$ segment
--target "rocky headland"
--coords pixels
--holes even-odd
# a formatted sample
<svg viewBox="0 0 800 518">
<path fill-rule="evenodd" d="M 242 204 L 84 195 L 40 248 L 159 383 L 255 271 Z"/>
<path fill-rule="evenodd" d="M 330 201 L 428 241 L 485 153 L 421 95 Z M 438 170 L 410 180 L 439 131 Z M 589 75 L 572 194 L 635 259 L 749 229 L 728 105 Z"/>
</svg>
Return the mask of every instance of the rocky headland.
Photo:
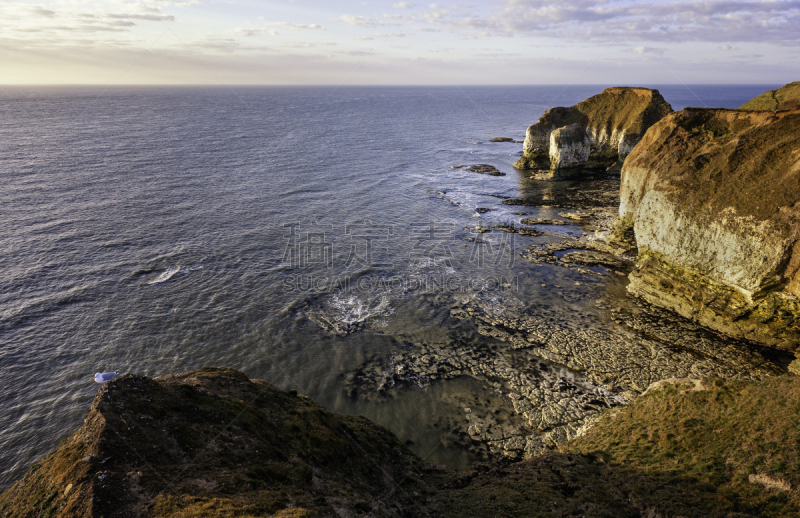
<svg viewBox="0 0 800 518">
<path fill-rule="evenodd" d="M 638 248 L 638 260 L 630 278 L 629 293 L 730 335 L 794 352 L 800 342 L 800 115 L 800 109 L 767 112 L 689 108 L 667 116 L 651 128 L 626 160 L 622 170 L 619 219 L 611 241 Z"/>
<path fill-rule="evenodd" d="M 540 178 L 560 177 L 582 170 L 603 170 L 622 162 L 650 126 L 672 111 L 671 107 L 656 90 L 643 88 L 613 87 L 572 107 L 557 107 L 549 109 L 536 123 L 528 127 L 523 146 L 523 155 L 515 164 L 515 168 L 537 170 Z"/>
<path fill-rule="evenodd" d="M 0 497 L 0 515 L 8 518 L 49 517 L 53 518 L 126 517 L 180 518 L 195 517 L 473 516 L 714 517 L 796 516 L 800 507 L 800 448 L 800 377 L 783 375 L 758 382 L 737 382 L 718 379 L 678 379 L 658 383 L 630 405 L 607 412 L 558 449 L 524 461 L 483 463 L 462 471 L 431 465 L 409 451 L 393 434 L 361 417 L 330 413 L 311 400 L 226 368 L 208 368 L 156 379 L 133 375 L 122 376 L 98 393 L 82 425 Z"/>
</svg>

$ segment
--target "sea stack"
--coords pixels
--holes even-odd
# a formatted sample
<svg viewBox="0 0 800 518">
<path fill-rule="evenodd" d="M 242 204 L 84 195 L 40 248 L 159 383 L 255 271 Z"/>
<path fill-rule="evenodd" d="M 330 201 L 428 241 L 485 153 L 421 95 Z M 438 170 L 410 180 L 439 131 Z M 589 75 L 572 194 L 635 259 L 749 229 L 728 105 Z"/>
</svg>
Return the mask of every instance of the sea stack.
<svg viewBox="0 0 800 518">
<path fill-rule="evenodd" d="M 571 107 L 556 107 L 549 110 L 534 124 L 528 127 L 523 147 L 523 156 L 514 164 L 517 169 L 538 170 L 537 176 L 541 178 L 556 178 L 570 176 L 581 170 L 604 170 L 621 163 L 643 136 L 648 128 L 673 111 L 657 90 L 627 87 L 612 87 Z"/>
<path fill-rule="evenodd" d="M 638 246 L 638 263 L 630 278 L 629 292 L 732 336 L 746 338 L 781 349 L 795 351 L 800 343 L 800 146 L 800 108 L 778 111 L 755 111 L 689 108 L 668 116 L 651 127 L 626 160 L 622 170 L 620 217 L 610 239 L 620 244 Z M 788 98 L 783 95 L 778 105 L 785 106 Z"/>
</svg>

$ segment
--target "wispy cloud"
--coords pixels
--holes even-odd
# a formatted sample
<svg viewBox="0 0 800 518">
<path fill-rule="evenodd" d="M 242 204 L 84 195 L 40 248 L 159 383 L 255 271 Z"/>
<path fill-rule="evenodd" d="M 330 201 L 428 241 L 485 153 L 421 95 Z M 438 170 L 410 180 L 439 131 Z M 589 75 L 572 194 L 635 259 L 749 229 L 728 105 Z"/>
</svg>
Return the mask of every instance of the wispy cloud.
<svg viewBox="0 0 800 518">
<path fill-rule="evenodd" d="M 668 50 L 665 48 L 657 48 L 642 46 L 638 46 L 633 48 L 634 52 L 641 55 L 646 54 L 655 54 L 661 56 Z"/>
<path fill-rule="evenodd" d="M 319 30 L 323 31 L 327 30 L 323 26 L 316 24 L 299 24 L 287 22 L 278 22 L 270 25 L 285 27 L 290 29 L 305 30 Z"/>
<path fill-rule="evenodd" d="M 48 18 L 52 18 L 55 16 L 55 12 L 51 10 L 45 9 L 40 6 L 31 6 L 29 9 L 30 14 L 35 16 L 39 16 Z"/>
<path fill-rule="evenodd" d="M 556 3 L 540 0 L 507 0 L 498 11 L 485 15 L 462 8 L 456 10 L 432 5 L 422 16 L 426 22 L 461 31 L 483 31 L 487 34 L 500 35 L 521 35 L 526 34 L 554 38 L 568 38 L 579 41 L 604 40 L 670 42 L 763 42 L 790 45 L 800 45 L 800 0 L 737 1 L 733 0 L 685 1 L 658 2 L 645 5 L 639 2 L 599 0 L 568 0 Z"/>
</svg>

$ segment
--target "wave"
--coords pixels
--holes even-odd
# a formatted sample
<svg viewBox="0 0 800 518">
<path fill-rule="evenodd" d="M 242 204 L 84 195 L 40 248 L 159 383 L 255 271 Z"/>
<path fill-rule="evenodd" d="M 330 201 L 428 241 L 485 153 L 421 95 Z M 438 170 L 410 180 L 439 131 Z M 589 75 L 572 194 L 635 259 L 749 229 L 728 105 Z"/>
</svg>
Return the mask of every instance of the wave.
<svg viewBox="0 0 800 518">
<path fill-rule="evenodd" d="M 157 278 L 146 283 L 148 285 L 152 285 L 162 283 L 167 281 L 176 275 L 182 273 L 188 273 L 189 269 L 183 269 L 179 266 L 174 267 L 168 267 L 166 271 L 162 272 Z"/>
</svg>

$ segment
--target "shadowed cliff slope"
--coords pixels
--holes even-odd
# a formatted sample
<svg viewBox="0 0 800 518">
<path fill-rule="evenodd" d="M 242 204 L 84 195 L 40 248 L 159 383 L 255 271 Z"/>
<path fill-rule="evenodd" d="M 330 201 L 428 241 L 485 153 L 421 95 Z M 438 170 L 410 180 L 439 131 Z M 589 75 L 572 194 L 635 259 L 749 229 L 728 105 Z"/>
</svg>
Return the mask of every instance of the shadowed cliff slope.
<svg viewBox="0 0 800 518">
<path fill-rule="evenodd" d="M 133 516 L 264 516 L 289 508 L 282 516 L 335 515 L 338 510 L 398 517 L 412 499 L 405 490 L 416 485 L 424 463 L 401 445 L 393 434 L 361 417 L 332 414 L 307 398 L 284 392 L 261 380 L 252 381 L 234 369 L 210 368 L 155 380 L 131 375 L 116 379 L 105 393 L 98 393 L 81 429 L 63 441 L 60 447 L 32 468 L 27 475 L 0 498 L 2 516 L 124 517 Z"/>
<path fill-rule="evenodd" d="M 76 517 L 431 516 L 582 516 L 607 517 L 674 516 L 699 517 L 796 516 L 800 503 L 796 489 L 800 483 L 800 376 L 780 376 L 760 382 L 684 381 L 661 383 L 628 406 L 607 411 L 589 432 L 556 451 L 523 462 L 478 464 L 461 471 L 432 466 L 410 453 L 391 433 L 363 418 L 329 413 L 309 399 L 244 376 L 233 369 L 209 368 L 154 380 L 129 374 L 112 383 L 107 393 L 99 392 L 83 426 L 0 497 L 0 517 Z"/>
</svg>

